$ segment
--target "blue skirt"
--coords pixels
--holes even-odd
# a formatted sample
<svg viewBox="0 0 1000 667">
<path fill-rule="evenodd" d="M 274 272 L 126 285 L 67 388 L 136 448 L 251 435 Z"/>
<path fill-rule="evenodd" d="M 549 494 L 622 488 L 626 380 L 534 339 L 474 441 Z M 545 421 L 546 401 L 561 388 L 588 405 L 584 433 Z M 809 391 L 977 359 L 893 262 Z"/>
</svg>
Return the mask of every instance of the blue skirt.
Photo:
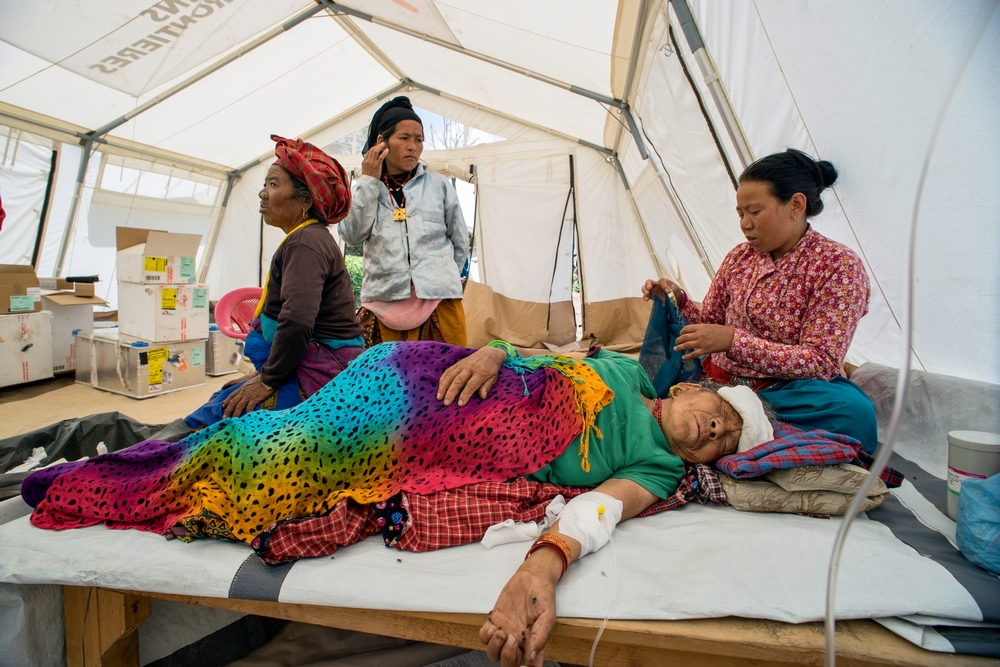
<svg viewBox="0 0 1000 667">
<path fill-rule="evenodd" d="M 829 381 L 815 379 L 781 380 L 757 392 L 760 397 L 773 407 L 779 420 L 806 430 L 824 430 L 852 437 L 860 441 L 865 452 L 874 453 L 878 445 L 877 421 L 874 404 L 864 391 L 845 377 L 838 376 Z"/>
</svg>

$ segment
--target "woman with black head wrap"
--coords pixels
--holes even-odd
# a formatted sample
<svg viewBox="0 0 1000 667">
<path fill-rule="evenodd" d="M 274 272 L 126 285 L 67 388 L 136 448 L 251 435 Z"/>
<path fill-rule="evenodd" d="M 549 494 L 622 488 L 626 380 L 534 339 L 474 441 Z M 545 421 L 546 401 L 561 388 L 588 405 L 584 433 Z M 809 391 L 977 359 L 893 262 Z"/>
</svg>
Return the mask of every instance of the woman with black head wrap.
<svg viewBox="0 0 1000 667">
<path fill-rule="evenodd" d="M 467 347 L 465 315 L 462 305 L 462 282 L 460 274 L 469 252 L 468 232 L 454 187 L 446 177 L 428 171 L 426 165 L 419 163 L 423 148 L 423 127 L 408 98 L 400 96 L 388 101 L 373 116 L 363 151 L 362 176 L 355 181 L 351 211 L 340 226 L 340 236 L 350 245 L 364 245 L 364 267 L 359 316 L 369 346 L 385 341 L 412 340 L 434 340 Z"/>
</svg>

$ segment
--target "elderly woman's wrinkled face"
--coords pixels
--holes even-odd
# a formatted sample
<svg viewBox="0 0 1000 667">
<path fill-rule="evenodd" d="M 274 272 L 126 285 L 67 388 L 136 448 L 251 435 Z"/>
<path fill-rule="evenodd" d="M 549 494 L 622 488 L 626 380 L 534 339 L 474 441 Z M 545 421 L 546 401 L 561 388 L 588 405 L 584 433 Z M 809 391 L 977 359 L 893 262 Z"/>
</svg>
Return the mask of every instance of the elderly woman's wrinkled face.
<svg viewBox="0 0 1000 667">
<path fill-rule="evenodd" d="M 423 150 L 423 129 L 422 124 L 414 120 L 407 119 L 398 122 L 393 132 L 389 137 L 387 141 L 389 152 L 385 159 L 388 173 L 394 175 L 409 171 L 416 167 Z"/>
<path fill-rule="evenodd" d="M 308 212 L 311 203 L 295 193 L 291 178 L 285 170 L 277 164 L 271 164 L 265 179 L 264 187 L 259 194 L 261 201 L 259 210 L 266 224 L 289 231 L 304 220 L 304 213 Z"/>
<path fill-rule="evenodd" d="M 737 449 L 742 427 L 742 420 L 737 411 L 717 394 L 700 388 L 696 385 L 683 385 L 675 398 L 663 400 L 661 427 L 673 451 L 687 463 L 710 463 L 723 456 L 734 453 Z"/>
</svg>

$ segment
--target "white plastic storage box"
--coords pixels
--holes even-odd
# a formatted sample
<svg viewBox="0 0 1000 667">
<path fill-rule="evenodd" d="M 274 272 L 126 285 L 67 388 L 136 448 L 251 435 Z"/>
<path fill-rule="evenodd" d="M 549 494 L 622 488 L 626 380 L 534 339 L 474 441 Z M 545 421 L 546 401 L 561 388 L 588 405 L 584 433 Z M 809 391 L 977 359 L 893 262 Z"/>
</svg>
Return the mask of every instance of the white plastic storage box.
<svg viewBox="0 0 1000 667">
<path fill-rule="evenodd" d="M 74 371 L 76 361 L 74 332 L 78 330 L 89 331 L 93 330 L 94 312 L 94 305 L 107 305 L 106 301 L 97 297 L 79 297 L 73 292 L 52 292 L 42 289 L 42 300 L 44 309 L 52 312 L 52 369 L 54 373 Z"/>
<path fill-rule="evenodd" d="M 207 376 L 218 376 L 238 372 L 240 359 L 242 355 L 242 341 L 227 336 L 214 324 L 209 327 L 209 334 L 206 343 L 206 354 L 205 363 Z"/>
<path fill-rule="evenodd" d="M 52 337 L 51 312 L 41 311 L 14 315 L 0 315 L 0 387 L 9 386 L 52 377 Z"/>
<path fill-rule="evenodd" d="M 76 381 L 103 390 L 141 399 L 205 384 L 205 339 L 197 339 L 167 343 L 157 343 L 134 340 L 119 334 L 119 330 L 113 328 L 91 331 L 76 332 Z"/>
<path fill-rule="evenodd" d="M 183 341 L 208 338 L 209 317 L 208 300 L 208 288 L 204 285 L 147 285 L 118 282 L 118 321 L 120 334 L 151 342 Z"/>
<path fill-rule="evenodd" d="M 142 284 L 192 284 L 196 282 L 196 270 L 195 261 L 202 236 L 189 234 L 179 234 L 135 228 L 118 227 L 116 231 L 118 252 L 116 262 L 118 281 Z"/>
</svg>

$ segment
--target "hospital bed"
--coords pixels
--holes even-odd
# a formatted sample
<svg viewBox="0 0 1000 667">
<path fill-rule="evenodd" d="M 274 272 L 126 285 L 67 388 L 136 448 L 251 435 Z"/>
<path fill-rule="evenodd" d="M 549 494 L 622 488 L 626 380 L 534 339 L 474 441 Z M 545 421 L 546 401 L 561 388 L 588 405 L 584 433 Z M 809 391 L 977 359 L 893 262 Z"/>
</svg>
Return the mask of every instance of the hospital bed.
<svg viewBox="0 0 1000 667">
<path fill-rule="evenodd" d="M 63 584 L 68 665 L 138 665 L 137 629 L 155 598 L 444 644 L 478 647 L 477 632 L 503 585 L 523 557 L 528 544 L 506 544 L 488 550 L 477 543 L 423 554 L 386 549 L 376 536 L 325 557 L 265 567 L 246 545 L 203 540 L 188 545 L 139 531 L 113 531 L 102 527 L 56 532 L 33 529 L 25 516 L 0 526 L 0 582 Z M 705 664 L 822 664 L 826 568 L 839 520 L 787 515 L 743 513 L 724 506 L 696 504 L 621 524 L 612 545 L 572 566 L 558 587 L 560 617 L 546 655 L 551 659 L 585 665 L 596 630 L 606 613 L 613 618 L 600 642 L 596 665 Z M 886 503 L 853 525 L 842 560 L 838 601 L 838 647 L 841 664 L 902 665 L 1000 664 L 996 657 L 1000 622 L 1000 579 L 966 562 L 953 545 L 954 524 L 944 516 L 945 482 L 934 472 L 943 442 L 924 442 L 938 434 L 915 418 L 915 432 L 906 434 L 892 464 L 908 477 Z M 888 369 L 861 368 L 859 379 L 884 413 L 894 377 Z M 948 400 L 988 401 L 996 397 L 981 387 L 947 388 Z M 936 396 L 938 378 L 918 377 Z M 989 428 L 966 421 L 952 428 Z M 957 418 L 968 407 L 952 406 Z"/>
</svg>

